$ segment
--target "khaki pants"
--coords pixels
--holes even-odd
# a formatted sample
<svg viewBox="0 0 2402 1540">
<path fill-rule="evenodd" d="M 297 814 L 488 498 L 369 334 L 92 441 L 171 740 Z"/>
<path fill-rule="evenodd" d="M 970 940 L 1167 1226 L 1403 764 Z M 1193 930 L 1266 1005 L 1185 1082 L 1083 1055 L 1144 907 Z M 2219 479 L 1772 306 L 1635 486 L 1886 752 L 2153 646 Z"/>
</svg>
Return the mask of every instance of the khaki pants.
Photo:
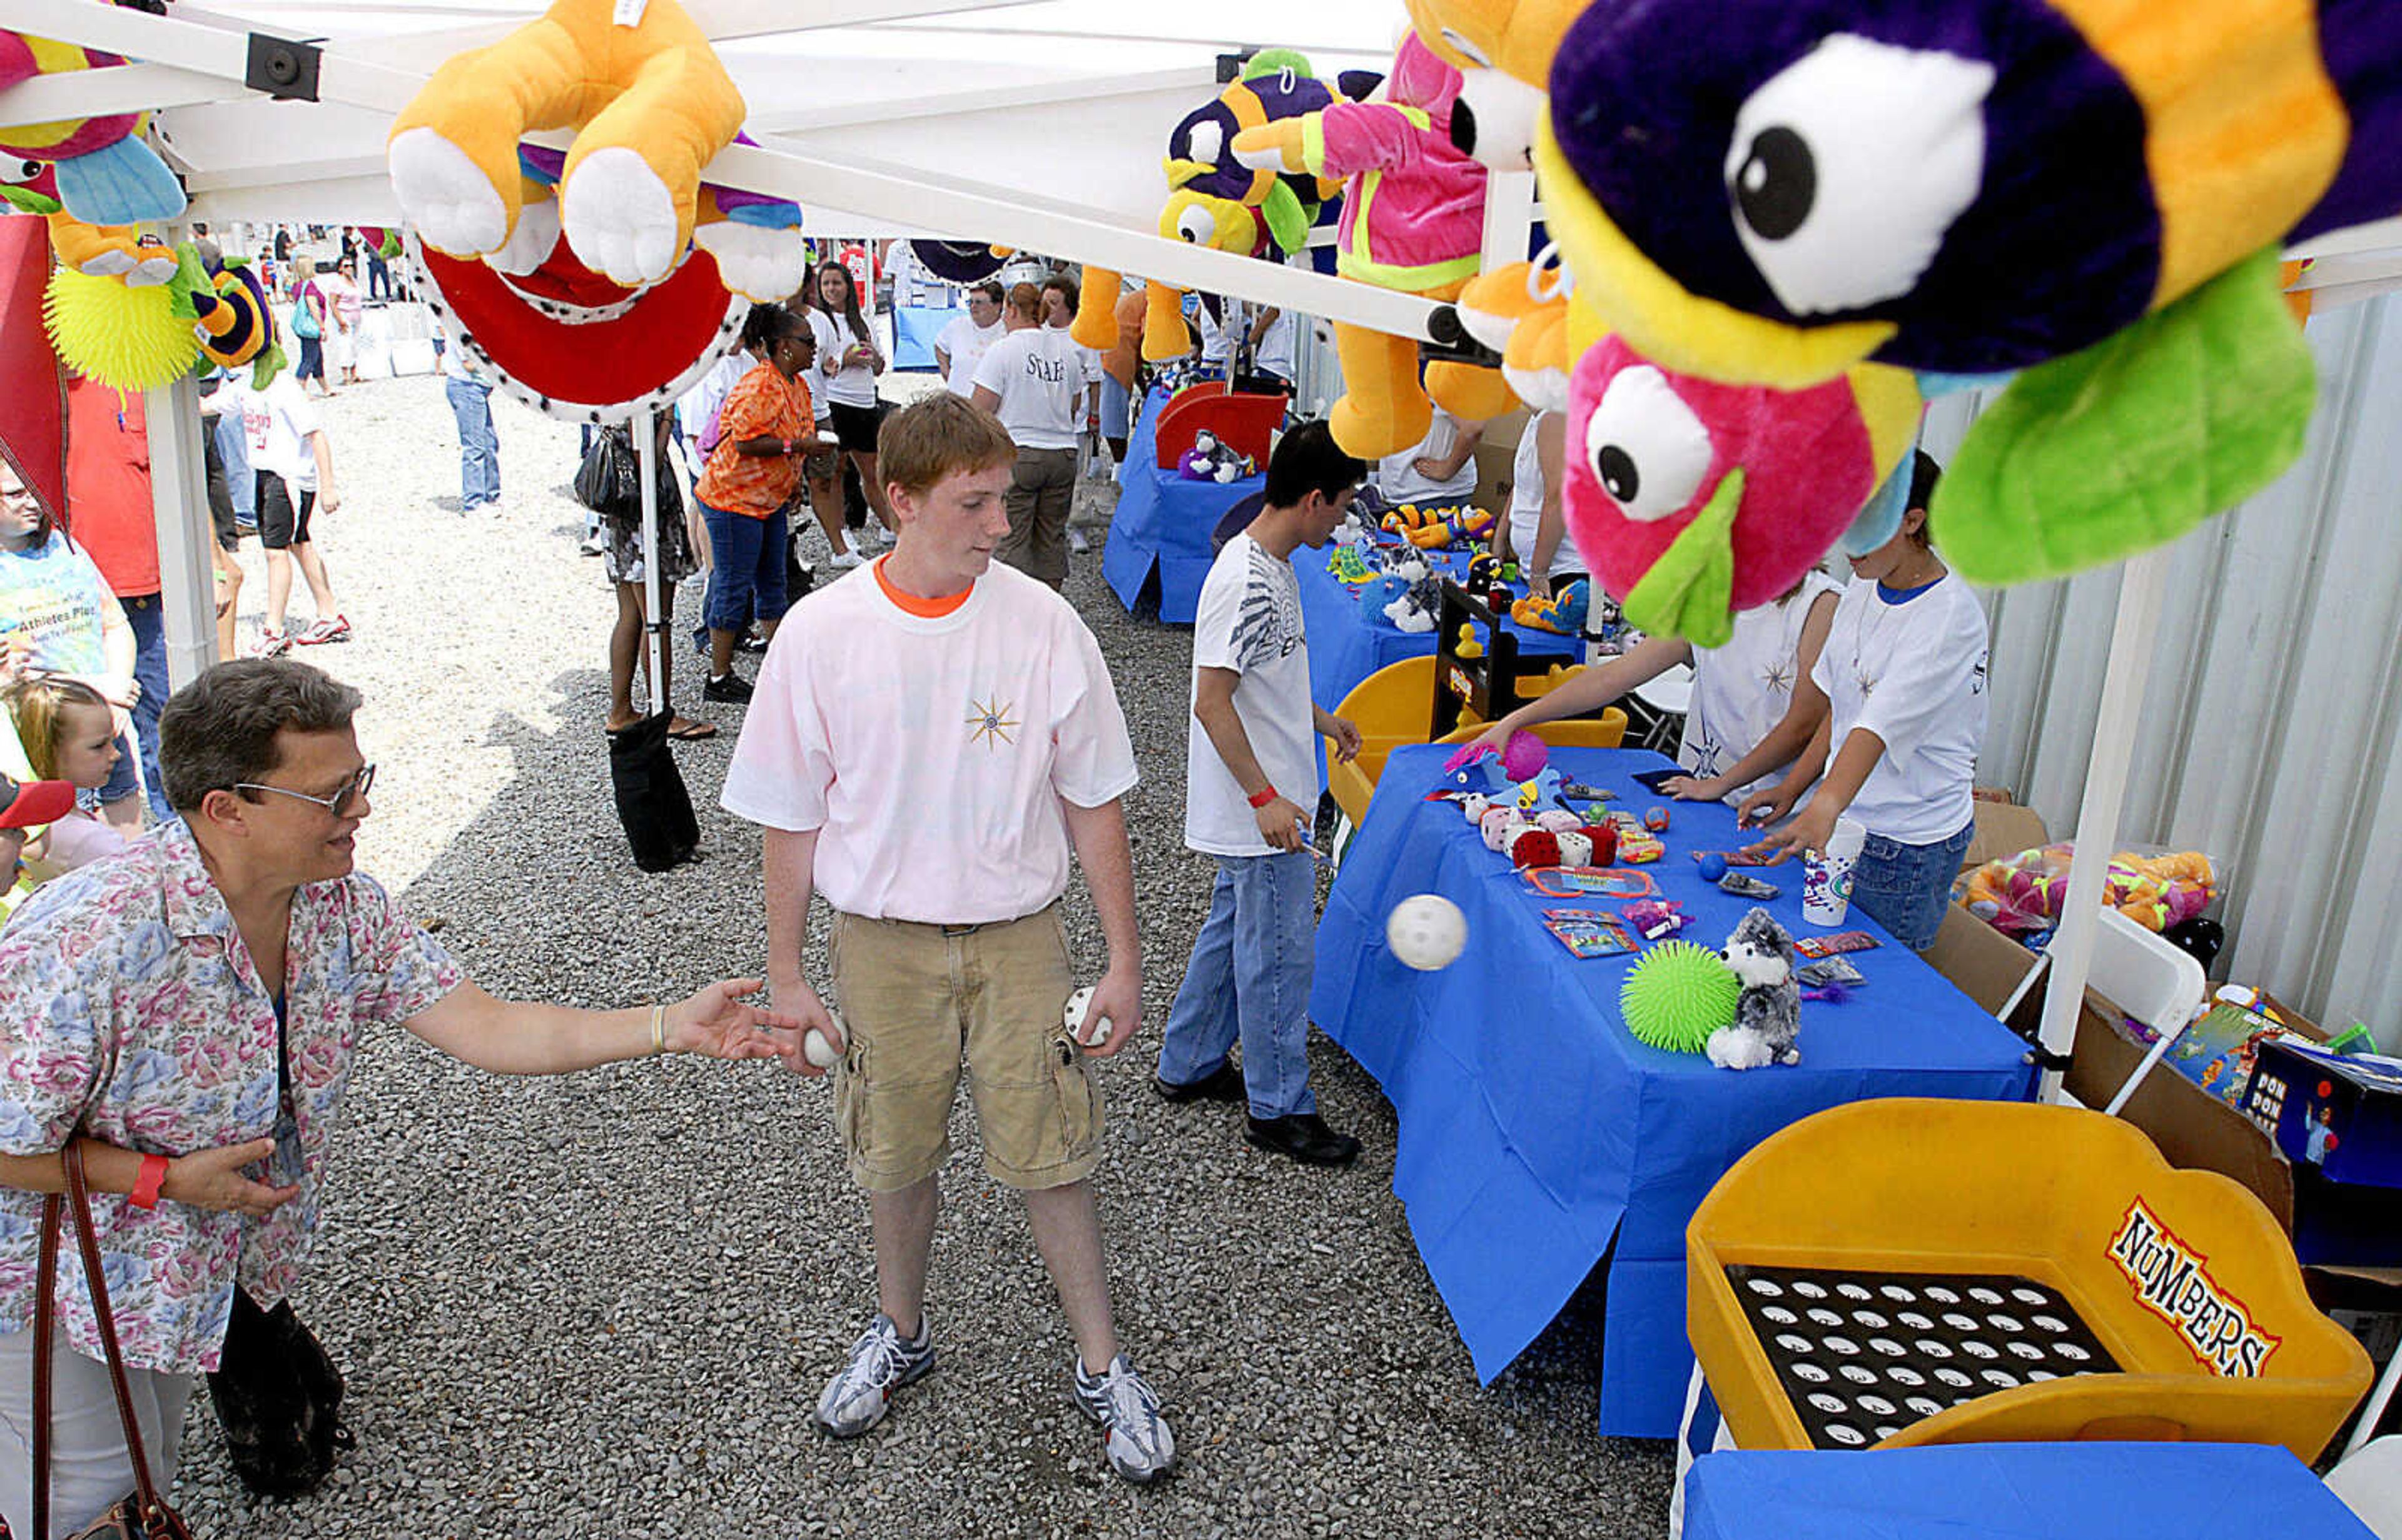
<svg viewBox="0 0 2402 1540">
<path fill-rule="evenodd" d="M 996 557 L 1058 589 L 1067 574 L 1067 530 L 1072 501 L 1077 456 L 1075 449 L 1020 449 L 1005 500 L 1011 529 L 995 551 Z"/>
<path fill-rule="evenodd" d="M 1061 1019 L 1074 981 L 1056 904 L 1032 916 L 974 927 L 945 927 L 836 914 L 831 942 L 834 979 L 849 1045 L 835 1073 L 835 1119 L 853 1179 L 871 1191 L 900 1191 L 939 1170 L 950 1154 L 948 1121 L 964 1057 L 979 1125 L 986 1172 L 1012 1188 L 1040 1189 L 1081 1181 L 1096 1167 L 1102 1118 L 1100 1094 Z"/>
</svg>

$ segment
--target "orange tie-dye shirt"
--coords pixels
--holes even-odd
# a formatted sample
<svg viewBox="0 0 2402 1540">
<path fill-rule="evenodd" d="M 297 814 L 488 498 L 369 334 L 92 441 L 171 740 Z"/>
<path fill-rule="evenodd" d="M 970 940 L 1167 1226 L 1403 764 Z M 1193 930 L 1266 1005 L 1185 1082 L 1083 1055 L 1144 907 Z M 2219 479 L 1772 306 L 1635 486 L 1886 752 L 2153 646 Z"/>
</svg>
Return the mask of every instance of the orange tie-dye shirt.
<svg viewBox="0 0 2402 1540">
<path fill-rule="evenodd" d="M 807 440 L 813 439 L 813 402 L 808 385 L 797 378 L 789 380 L 770 364 L 762 363 L 741 378 L 727 394 L 720 409 L 718 439 L 696 488 L 697 497 L 713 508 L 764 520 L 789 502 L 803 474 L 798 456 L 753 456 L 738 453 L 738 443 L 762 437 Z"/>
</svg>

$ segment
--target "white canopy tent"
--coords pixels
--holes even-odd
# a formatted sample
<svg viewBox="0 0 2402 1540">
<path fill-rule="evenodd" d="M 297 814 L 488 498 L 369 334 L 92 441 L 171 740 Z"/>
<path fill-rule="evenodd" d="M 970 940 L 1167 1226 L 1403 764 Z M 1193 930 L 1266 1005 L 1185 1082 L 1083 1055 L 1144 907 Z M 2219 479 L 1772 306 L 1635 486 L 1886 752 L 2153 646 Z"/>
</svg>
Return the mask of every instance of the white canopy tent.
<svg viewBox="0 0 2402 1540">
<path fill-rule="evenodd" d="M 1399 0 L 1223 0 L 1207 8 L 1076 0 L 686 0 L 746 93 L 755 147 L 731 146 L 711 165 L 713 179 L 798 201 L 814 230 L 849 234 L 913 233 L 1015 245 L 1317 316 L 1435 341 L 1458 341 L 1444 307 L 1304 271 L 1158 239 L 1158 158 L 1172 124 L 1215 90 L 1220 56 L 1271 45 L 1303 48 L 1320 73 L 1384 68 L 1405 21 Z M 160 147 L 187 177 L 195 220 L 396 223 L 381 155 L 386 124 L 444 57 L 495 38 L 545 8 L 539 0 L 220 0 L 214 10 L 178 0 L 168 19 L 79 0 L 0 0 L 0 25 L 100 48 L 151 63 L 37 79 L 0 92 L 0 123 L 152 107 Z M 152 412 L 171 666 L 179 681 L 208 662 L 206 523 L 198 491 L 197 417 L 178 400 Z M 2078 835 L 2090 851 L 2112 848 L 2141 699 L 2164 557 L 2129 563 Z M 2402 286 L 2402 220 L 2320 241 L 2321 266 L 2304 280 L 2328 307 Z M 2078 865 L 2054 958 L 2043 1041 L 2064 1052 L 2086 975 L 2104 862 Z M 244 86 L 255 34 L 323 40 L 314 101 L 272 101 Z M 1495 177 L 1485 227 L 1488 254 L 1519 255 L 1536 211 L 1531 176 Z"/>
</svg>

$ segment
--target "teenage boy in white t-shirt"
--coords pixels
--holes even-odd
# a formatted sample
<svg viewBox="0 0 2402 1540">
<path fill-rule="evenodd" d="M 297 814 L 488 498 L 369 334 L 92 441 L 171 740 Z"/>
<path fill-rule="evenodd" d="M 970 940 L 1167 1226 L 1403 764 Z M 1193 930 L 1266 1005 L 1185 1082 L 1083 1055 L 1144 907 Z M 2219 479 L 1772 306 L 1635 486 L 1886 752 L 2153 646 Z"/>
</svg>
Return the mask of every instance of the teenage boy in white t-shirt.
<svg viewBox="0 0 2402 1540">
<path fill-rule="evenodd" d="M 1083 352 L 1066 329 L 1042 326 L 1042 294 L 1034 284 L 1021 282 L 1010 290 L 1003 317 L 1006 334 L 987 350 L 975 376 L 974 406 L 995 414 L 1017 447 L 1016 460 L 1007 495 L 1010 528 L 996 555 L 1000 559 L 1058 589 L 1067 573 L 1067 529 L 1076 471 L 1077 406 L 1086 385 Z"/>
<path fill-rule="evenodd" d="M 1323 734 L 1346 763 L 1361 746 L 1358 728 L 1313 705 L 1299 584 L 1290 558 L 1297 546 L 1322 547 L 1347 511 L 1367 467 L 1337 447 L 1326 423 L 1313 420 L 1287 432 L 1270 455 L 1263 511 L 1221 550 L 1201 589 L 1195 623 L 1185 832 L 1187 847 L 1218 860 L 1212 901 L 1165 1030 L 1155 1087 L 1171 1103 L 1205 1099 L 1248 1102 L 1247 1139 L 1254 1145 L 1309 1164 L 1340 1165 L 1357 1157 L 1360 1140 L 1332 1131 L 1318 1115 L 1307 1079 L 1306 1048 L 1315 921 L 1315 871 L 1305 832 L 1319 800 L 1315 738 Z M 1228 1057 L 1238 1039 L 1244 1052 L 1239 1072 Z"/>
<path fill-rule="evenodd" d="M 1867 830 L 1866 846 L 1855 862 L 1852 901 L 1913 951 L 1930 946 L 1946 911 L 1950 890 L 1973 833 L 1972 774 L 1987 724 L 1988 627 L 1977 598 L 1931 549 L 1926 513 L 1940 472 L 1934 459 L 1919 450 L 1902 526 L 1887 543 L 1851 560 L 1856 581 L 1844 590 L 1815 667 L 1796 686 L 1793 708 L 1759 749 L 1721 778 L 1735 784 L 1789 758 L 1804 723 L 1813 723 L 1800 756 L 1777 787 L 1748 798 L 1740 810 L 1746 822 L 1771 823 L 1801 804 L 1791 820 L 1754 847 L 1776 861 L 1825 846 L 1839 818 L 1847 816 Z"/>
<path fill-rule="evenodd" d="M 965 298 L 967 315 L 951 320 L 939 334 L 934 346 L 937 364 L 948 390 L 963 398 L 973 396 L 975 372 L 988 348 L 1003 335 L 1001 313 L 1004 292 L 997 282 L 987 280 L 969 287 Z"/>
<path fill-rule="evenodd" d="M 1024 1193 L 1029 1223 L 1075 1339 L 1074 1401 L 1104 1429 L 1107 1457 L 1126 1480 L 1148 1483 L 1173 1468 L 1175 1446 L 1153 1393 L 1118 1348 L 1090 1176 L 1097 1162 L 1102 1109 L 1084 1058 L 1118 1052 L 1140 1024 L 1140 957 L 1122 797 L 1138 779 L 1129 737 L 1098 643 L 1063 598 L 991 557 L 1009 528 L 1004 502 L 1017 450 L 990 415 L 938 392 L 890 416 L 879 433 L 879 460 L 899 527 L 895 550 L 794 605 L 767 652 L 721 798 L 727 811 L 765 825 L 768 977 L 779 1005 L 836 1048 L 835 1116 L 852 1177 L 869 1192 L 880 1309 L 819 1400 L 816 1423 L 837 1438 L 860 1436 L 883 1417 L 890 1393 L 933 1367 L 922 1300 L 950 1112 L 965 1054 L 988 1176 Z M 1086 1018 L 1112 1024 L 1097 1046 L 1081 1046 L 1062 1026 L 1074 980 L 1058 908 L 1073 849 L 1094 897 L 1110 953 Z M 833 907 L 833 983 L 846 1020 L 837 1024 L 801 970 L 811 891 Z M 900 680 L 899 689 L 861 689 L 867 678 Z"/>
</svg>

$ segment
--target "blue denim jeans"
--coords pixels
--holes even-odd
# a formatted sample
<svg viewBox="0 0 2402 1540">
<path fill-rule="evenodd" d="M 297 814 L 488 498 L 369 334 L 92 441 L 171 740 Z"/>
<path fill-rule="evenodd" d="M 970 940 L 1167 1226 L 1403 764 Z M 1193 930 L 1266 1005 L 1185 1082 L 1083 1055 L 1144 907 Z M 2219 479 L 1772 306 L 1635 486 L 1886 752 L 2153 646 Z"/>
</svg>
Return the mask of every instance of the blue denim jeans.
<svg viewBox="0 0 2402 1540">
<path fill-rule="evenodd" d="M 454 414 L 461 445 L 462 502 L 464 510 L 470 512 L 500 499 L 499 445 L 490 408 L 490 387 L 446 377 L 446 392 Z"/>
<path fill-rule="evenodd" d="M 1909 845 L 1871 833 L 1855 866 L 1851 901 L 1913 952 L 1923 951 L 1933 942 L 1948 907 L 1951 888 L 1973 837 L 1973 819 L 1952 837 L 1930 845 Z"/>
<path fill-rule="evenodd" d="M 119 599 L 136 641 L 134 676 L 141 693 L 131 713 L 141 774 L 153 815 L 161 821 L 173 816 L 162 791 L 158 756 L 159 720 L 170 692 L 161 595 L 154 594 Z M 133 769 L 131 759 L 121 762 L 110 783 L 113 788 Z M 111 797 L 127 794 L 123 791 L 105 791 Z"/>
<path fill-rule="evenodd" d="M 1315 868 L 1308 852 L 1221 858 L 1210 906 L 1166 1022 L 1157 1072 L 1160 1080 L 1178 1085 L 1193 1083 L 1220 1069 L 1238 1038 L 1243 1049 L 1243 1069 L 1251 1117 L 1265 1119 L 1315 1112 L 1316 1103 L 1307 1082 L 1307 1004 L 1314 970 Z"/>
<path fill-rule="evenodd" d="M 739 632 L 745 629 L 754 615 L 762 622 L 779 622 L 789 608 L 786 580 L 787 519 L 781 509 L 763 519 L 718 509 L 703 502 L 699 504 L 711 544 L 713 559 L 705 609 L 711 629 Z"/>
</svg>

